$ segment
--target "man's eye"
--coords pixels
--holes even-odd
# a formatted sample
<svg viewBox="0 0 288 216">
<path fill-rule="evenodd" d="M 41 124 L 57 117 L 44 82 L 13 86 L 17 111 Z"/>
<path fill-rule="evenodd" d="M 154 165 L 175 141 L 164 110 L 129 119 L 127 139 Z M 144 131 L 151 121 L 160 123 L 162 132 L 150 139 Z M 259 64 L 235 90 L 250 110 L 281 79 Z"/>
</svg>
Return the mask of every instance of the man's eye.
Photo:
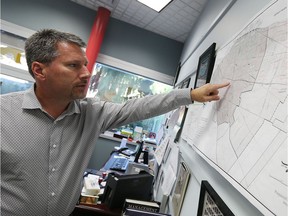
<svg viewBox="0 0 288 216">
<path fill-rule="evenodd" d="M 69 64 L 70 67 L 77 67 L 77 65 L 75 64 Z"/>
</svg>

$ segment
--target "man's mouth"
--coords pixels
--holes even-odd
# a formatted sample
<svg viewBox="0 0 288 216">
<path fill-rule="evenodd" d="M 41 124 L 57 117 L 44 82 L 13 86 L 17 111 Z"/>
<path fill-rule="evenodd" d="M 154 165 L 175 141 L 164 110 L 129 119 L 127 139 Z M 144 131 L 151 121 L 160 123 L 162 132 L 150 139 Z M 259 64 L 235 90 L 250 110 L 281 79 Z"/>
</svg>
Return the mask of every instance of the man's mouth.
<svg viewBox="0 0 288 216">
<path fill-rule="evenodd" d="M 75 86 L 77 87 L 86 87 L 87 83 L 82 83 L 77 85 Z"/>
</svg>

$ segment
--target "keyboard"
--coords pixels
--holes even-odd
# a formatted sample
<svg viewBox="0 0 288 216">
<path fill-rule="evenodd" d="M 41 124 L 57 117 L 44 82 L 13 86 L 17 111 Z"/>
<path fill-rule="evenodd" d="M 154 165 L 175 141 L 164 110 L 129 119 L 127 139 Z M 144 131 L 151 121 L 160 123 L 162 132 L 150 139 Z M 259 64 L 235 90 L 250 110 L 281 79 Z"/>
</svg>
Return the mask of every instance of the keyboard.
<svg viewBox="0 0 288 216">
<path fill-rule="evenodd" d="M 124 171 L 126 170 L 129 162 L 130 161 L 126 158 L 115 158 L 115 159 L 112 164 L 110 168 L 111 170 Z"/>
</svg>

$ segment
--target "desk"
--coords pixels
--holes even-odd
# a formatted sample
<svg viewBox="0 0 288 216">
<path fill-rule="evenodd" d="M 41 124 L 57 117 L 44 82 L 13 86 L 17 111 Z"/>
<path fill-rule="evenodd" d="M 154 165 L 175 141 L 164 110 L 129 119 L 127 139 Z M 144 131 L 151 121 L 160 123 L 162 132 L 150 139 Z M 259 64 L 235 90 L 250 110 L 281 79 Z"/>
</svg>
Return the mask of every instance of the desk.
<svg viewBox="0 0 288 216">
<path fill-rule="evenodd" d="M 120 216 L 121 214 L 121 209 L 110 210 L 105 204 L 91 205 L 93 204 L 79 204 L 81 205 L 77 205 L 70 216 Z"/>
<path fill-rule="evenodd" d="M 127 167 L 128 172 L 112 170 L 112 174 L 110 169 L 115 160 L 119 158 L 120 154 L 123 154 L 117 151 L 112 153 L 107 161 L 100 171 L 87 169 L 86 171 L 95 175 L 102 176 L 103 172 L 108 173 L 110 172 L 106 181 L 106 188 L 103 194 L 100 199 L 102 203 L 97 205 L 82 203 L 76 206 L 71 216 L 85 215 L 110 215 L 114 216 L 121 215 L 121 210 L 124 203 L 126 197 L 134 198 L 137 199 L 150 200 L 151 196 L 152 187 L 153 181 L 153 175 L 150 174 L 148 166 L 141 165 L 137 163 L 135 164 L 129 163 L 129 168 Z M 142 151 L 142 142 L 141 143 L 136 155 L 137 159 Z M 140 170 L 147 170 L 147 172 L 141 173 Z M 138 171 L 134 174 L 134 167 Z M 130 159 L 133 159 L 134 162 L 134 156 L 130 156 Z"/>
</svg>

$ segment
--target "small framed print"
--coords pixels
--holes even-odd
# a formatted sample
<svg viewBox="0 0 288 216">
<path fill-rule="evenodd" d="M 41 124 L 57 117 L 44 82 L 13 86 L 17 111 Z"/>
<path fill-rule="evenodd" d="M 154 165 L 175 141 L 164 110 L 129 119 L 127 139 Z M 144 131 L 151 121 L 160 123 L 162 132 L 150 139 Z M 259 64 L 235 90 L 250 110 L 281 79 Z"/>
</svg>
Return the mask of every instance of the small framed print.
<svg viewBox="0 0 288 216">
<path fill-rule="evenodd" d="M 197 216 L 234 216 L 233 212 L 231 211 L 221 198 L 207 181 L 202 181 L 201 186 L 199 201 L 198 210 Z"/>
<path fill-rule="evenodd" d="M 174 141 L 176 144 L 179 141 L 182 131 L 185 120 L 187 114 L 188 108 L 187 106 L 180 106 L 176 112 L 178 112 L 178 118 L 176 122 L 176 125 L 174 126 L 174 130 L 177 131 L 175 136 Z M 189 75 L 188 77 L 183 80 L 177 87 L 180 89 L 187 88 L 189 87 L 190 81 L 191 79 Z"/>
<path fill-rule="evenodd" d="M 179 74 L 181 69 L 181 62 L 179 62 L 177 66 L 176 72 L 173 82 L 173 86 L 175 87 L 177 83 Z"/>
<path fill-rule="evenodd" d="M 182 156 L 181 158 L 179 172 L 177 176 L 176 186 L 175 187 L 172 197 L 172 201 L 174 213 L 173 215 L 175 216 L 179 216 L 181 211 L 182 204 L 184 200 L 185 195 L 188 185 L 190 177 L 190 171 L 188 167 L 185 162 L 184 163 Z"/>
<path fill-rule="evenodd" d="M 194 88 L 197 88 L 205 84 L 210 82 L 211 77 L 214 66 L 215 60 L 215 51 L 216 43 L 213 43 L 199 58 L 198 66 L 197 68 L 195 81 L 194 86 Z"/>
</svg>

